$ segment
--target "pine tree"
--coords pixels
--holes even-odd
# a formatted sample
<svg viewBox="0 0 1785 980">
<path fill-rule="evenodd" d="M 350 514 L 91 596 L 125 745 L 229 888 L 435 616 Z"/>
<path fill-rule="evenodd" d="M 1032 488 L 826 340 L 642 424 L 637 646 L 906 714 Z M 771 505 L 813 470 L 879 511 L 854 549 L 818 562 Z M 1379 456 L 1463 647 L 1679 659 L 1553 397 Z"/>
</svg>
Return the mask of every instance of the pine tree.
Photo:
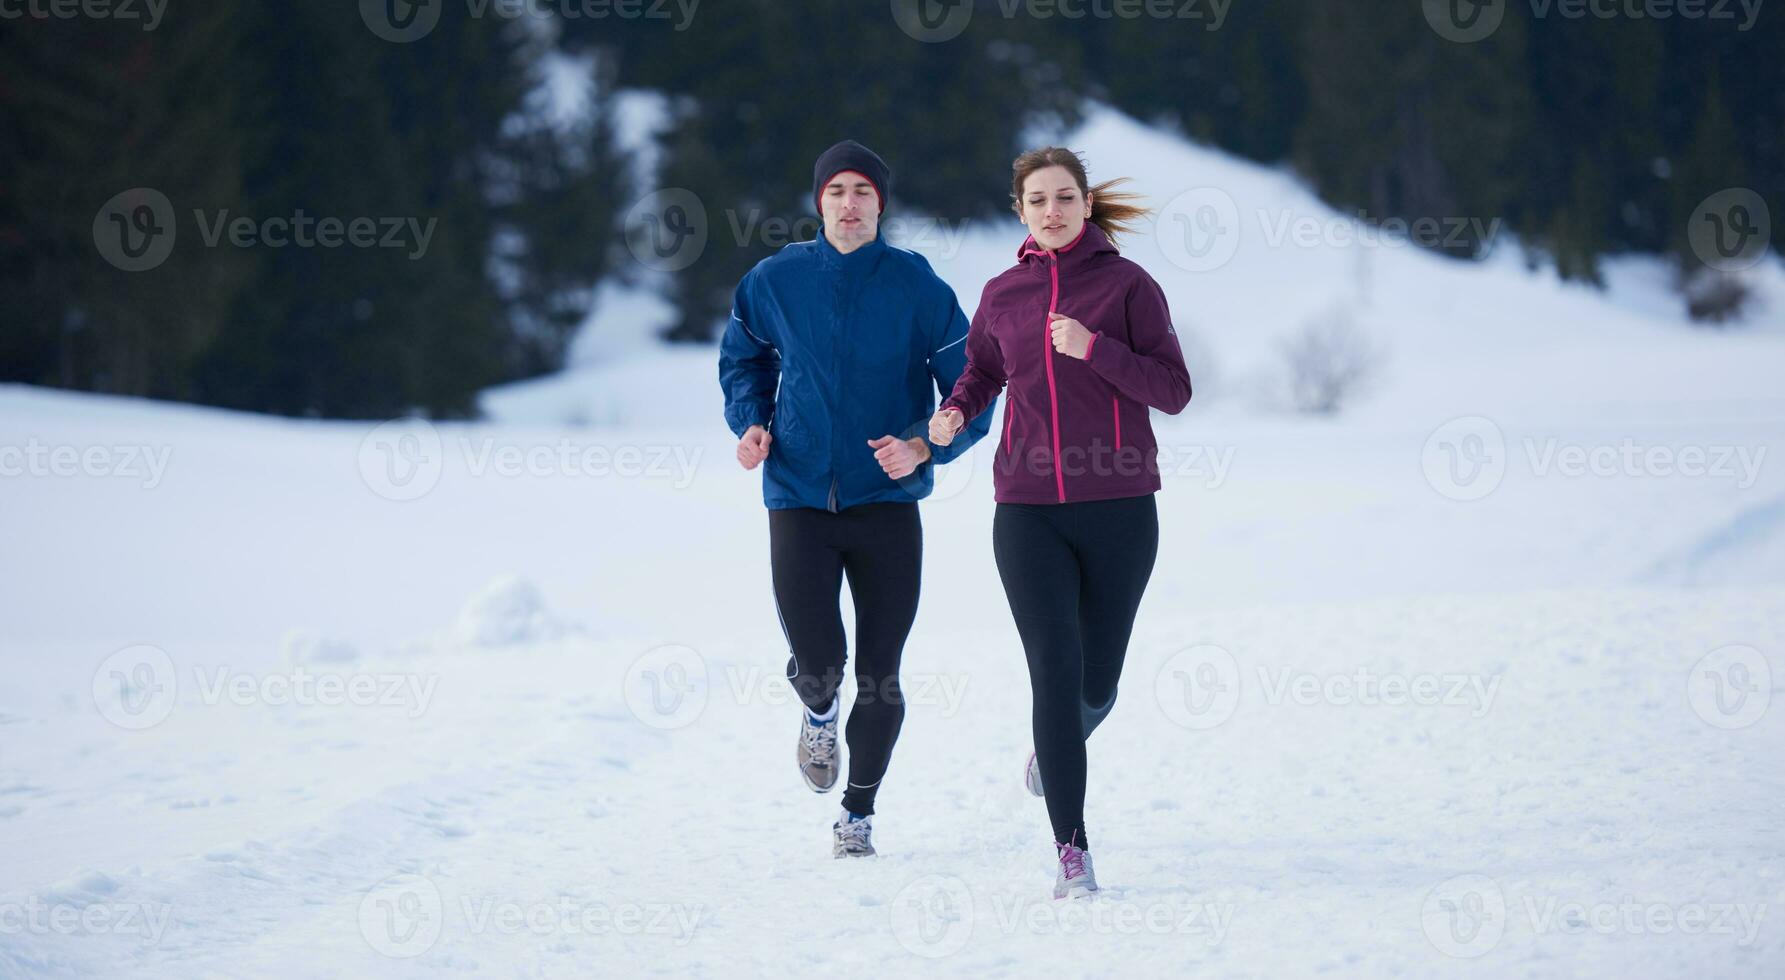
<svg viewBox="0 0 1785 980">
<path fill-rule="evenodd" d="M 125 21 L 26 18 L 8 22 L 0 35 L 0 322 L 1 378 L 158 398 L 189 398 L 188 367 L 217 334 L 223 311 L 245 283 L 246 265 L 239 257 L 205 249 L 189 211 L 238 194 L 243 151 L 241 136 L 230 126 L 233 99 L 229 73 L 241 34 L 232 12 L 207 6 L 169 8 L 159 29 L 150 33 Z M 175 248 L 162 265 L 142 271 L 125 271 L 107 262 L 95 234 L 95 220 L 104 205 L 121 192 L 147 187 L 166 195 L 174 210 L 157 218 L 174 223 Z"/>
<path fill-rule="evenodd" d="M 476 391 L 493 384 L 558 368 L 567 338 L 589 307 L 593 285 L 605 272 L 619 172 L 602 119 L 560 133 L 523 112 L 542 50 L 538 34 L 498 17 L 475 18 L 449 5 L 431 35 L 409 44 L 389 44 L 334 8 L 307 6 L 259 10 L 245 79 L 256 100 L 245 115 L 247 124 L 264 126 L 268 138 L 255 146 L 241 204 L 245 214 L 374 217 L 409 222 L 397 247 L 256 249 L 256 286 L 233 305 L 226 330 L 199 367 L 200 395 L 214 403 L 293 414 L 379 418 L 415 410 L 437 415 L 472 415 Z"/>
<path fill-rule="evenodd" d="M 567 33 L 567 42 L 580 37 L 618 62 L 620 85 L 665 90 L 679 109 L 663 139 L 664 161 L 658 184 L 695 190 L 705 206 L 709 239 L 697 262 L 673 275 L 669 288 L 680 315 L 667 334 L 673 340 L 708 341 L 722 323 L 737 280 L 782 242 L 764 230 L 794 224 L 810 232 L 816 227 L 811 191 L 811 163 L 822 150 L 842 138 L 856 138 L 885 155 L 895 174 L 888 228 L 920 211 L 952 225 L 970 218 L 1009 214 L 1009 168 L 1026 125 L 1035 120 L 1074 118 L 1079 92 L 1064 80 L 1071 62 L 1044 56 L 1050 28 L 1029 18 L 1003 19 L 986 3 L 963 34 L 940 44 L 921 43 L 902 33 L 883 5 L 841 5 L 810 0 L 742 0 L 703 11 L 683 34 L 652 20 L 623 22 L 612 31 Z M 846 38 L 848 43 L 805 43 L 808 38 Z"/>
<path fill-rule="evenodd" d="M 1521 72 L 1524 37 L 1518 18 L 1508 18 L 1492 38 L 1468 45 L 1448 42 L 1431 30 L 1415 5 L 1366 19 L 1347 7 L 1322 3 L 1312 8 L 1302 49 L 1308 80 L 1308 107 L 1298 139 L 1297 163 L 1323 197 L 1345 209 L 1360 208 L 1373 222 L 1387 219 L 1461 221 L 1469 231 L 1454 241 L 1448 232 L 1438 244 L 1444 251 L 1461 256 L 1475 255 L 1487 244 L 1475 230 L 1506 217 L 1518 195 L 1520 143 L 1527 138 L 1530 95 Z"/>
</svg>

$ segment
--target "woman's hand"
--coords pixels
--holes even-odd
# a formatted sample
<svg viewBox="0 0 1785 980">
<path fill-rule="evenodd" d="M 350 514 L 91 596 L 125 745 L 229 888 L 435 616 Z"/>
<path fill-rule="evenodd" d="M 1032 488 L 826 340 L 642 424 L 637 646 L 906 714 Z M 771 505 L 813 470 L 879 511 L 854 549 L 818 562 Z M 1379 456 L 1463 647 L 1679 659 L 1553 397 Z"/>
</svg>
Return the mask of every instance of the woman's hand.
<svg viewBox="0 0 1785 980">
<path fill-rule="evenodd" d="M 964 415 L 960 410 L 953 408 L 946 408 L 935 413 L 929 423 L 929 440 L 933 445 L 946 446 L 951 444 L 954 437 L 964 425 Z"/>
<path fill-rule="evenodd" d="M 1091 332 L 1077 320 L 1059 313 L 1050 313 L 1052 340 L 1055 350 L 1070 357 L 1082 360 L 1087 358 L 1092 336 Z"/>
</svg>

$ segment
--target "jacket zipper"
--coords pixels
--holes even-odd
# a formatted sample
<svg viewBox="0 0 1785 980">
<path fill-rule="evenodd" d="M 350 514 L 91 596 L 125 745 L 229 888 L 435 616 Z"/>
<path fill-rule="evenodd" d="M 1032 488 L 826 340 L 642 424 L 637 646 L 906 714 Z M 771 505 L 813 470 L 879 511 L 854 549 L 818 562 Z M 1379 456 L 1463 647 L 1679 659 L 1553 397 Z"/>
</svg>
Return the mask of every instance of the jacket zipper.
<svg viewBox="0 0 1785 980">
<path fill-rule="evenodd" d="M 827 510 L 832 513 L 839 513 L 839 477 L 837 473 L 836 416 L 839 412 L 833 414 L 829 450 L 831 481 L 827 499 Z M 840 271 L 833 287 L 835 294 L 834 302 L 838 323 L 848 323 L 851 301 L 847 274 Z M 832 349 L 832 378 L 840 382 L 844 381 L 849 361 L 846 349 L 849 333 L 845 330 L 838 332 L 836 341 Z"/>
<path fill-rule="evenodd" d="M 1006 406 L 1006 430 L 1004 434 L 1003 448 L 1006 455 L 1010 453 L 1010 443 L 1014 418 L 1014 401 L 1013 396 L 1007 396 Z"/>
<path fill-rule="evenodd" d="M 1052 315 L 1056 310 L 1059 293 L 1059 259 L 1057 253 L 1049 253 L 1051 286 L 1048 310 L 1044 318 L 1044 353 L 1051 408 L 1053 466 L 1055 474 L 1058 499 L 1060 503 L 1066 502 L 1063 474 L 1061 466 L 1061 455 L 1059 421 L 1059 408 L 1053 360 L 1054 348 L 1052 341 Z"/>
<path fill-rule="evenodd" d="M 1117 396 L 1112 396 L 1112 412 L 1114 420 L 1115 448 L 1118 452 L 1122 447 L 1121 439 L 1121 431 L 1119 407 L 1119 400 Z"/>
</svg>

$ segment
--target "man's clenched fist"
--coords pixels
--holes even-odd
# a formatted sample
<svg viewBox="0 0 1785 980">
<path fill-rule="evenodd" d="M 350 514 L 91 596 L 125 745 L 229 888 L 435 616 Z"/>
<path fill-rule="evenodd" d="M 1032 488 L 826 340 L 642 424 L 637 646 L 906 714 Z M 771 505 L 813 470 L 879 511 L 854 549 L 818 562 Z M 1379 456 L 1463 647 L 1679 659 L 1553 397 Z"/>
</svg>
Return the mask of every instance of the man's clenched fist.
<svg viewBox="0 0 1785 980">
<path fill-rule="evenodd" d="M 765 460 L 769 453 L 773 437 L 762 425 L 753 425 L 748 429 L 740 440 L 737 447 L 737 458 L 741 466 L 746 470 L 753 470 Z"/>
<path fill-rule="evenodd" d="M 921 438 L 902 440 L 889 434 L 873 440 L 868 440 L 868 445 L 875 450 L 875 456 L 884 472 L 892 479 L 898 480 L 910 475 L 917 467 L 930 458 L 931 454 L 927 443 Z"/>
</svg>

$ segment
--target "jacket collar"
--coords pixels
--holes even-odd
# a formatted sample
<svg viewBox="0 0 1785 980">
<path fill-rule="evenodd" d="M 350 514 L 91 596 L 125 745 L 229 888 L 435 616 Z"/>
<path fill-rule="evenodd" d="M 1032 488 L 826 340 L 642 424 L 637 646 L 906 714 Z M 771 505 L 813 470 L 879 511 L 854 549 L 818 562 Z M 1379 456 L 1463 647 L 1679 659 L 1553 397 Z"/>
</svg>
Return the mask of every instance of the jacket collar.
<svg viewBox="0 0 1785 980">
<path fill-rule="evenodd" d="M 1117 249 L 1104 232 L 1096 225 L 1087 221 L 1076 239 L 1054 252 L 1063 267 L 1074 268 L 1083 265 L 1102 253 L 1116 253 Z M 1049 253 L 1038 245 L 1032 235 L 1026 238 L 1018 251 L 1018 262 L 1038 271 L 1045 271 L 1050 261 Z"/>
<path fill-rule="evenodd" d="M 877 233 L 876 238 L 847 254 L 839 252 L 829 240 L 821 225 L 816 240 L 817 251 L 823 266 L 850 274 L 872 272 L 887 251 L 883 232 Z"/>
</svg>

